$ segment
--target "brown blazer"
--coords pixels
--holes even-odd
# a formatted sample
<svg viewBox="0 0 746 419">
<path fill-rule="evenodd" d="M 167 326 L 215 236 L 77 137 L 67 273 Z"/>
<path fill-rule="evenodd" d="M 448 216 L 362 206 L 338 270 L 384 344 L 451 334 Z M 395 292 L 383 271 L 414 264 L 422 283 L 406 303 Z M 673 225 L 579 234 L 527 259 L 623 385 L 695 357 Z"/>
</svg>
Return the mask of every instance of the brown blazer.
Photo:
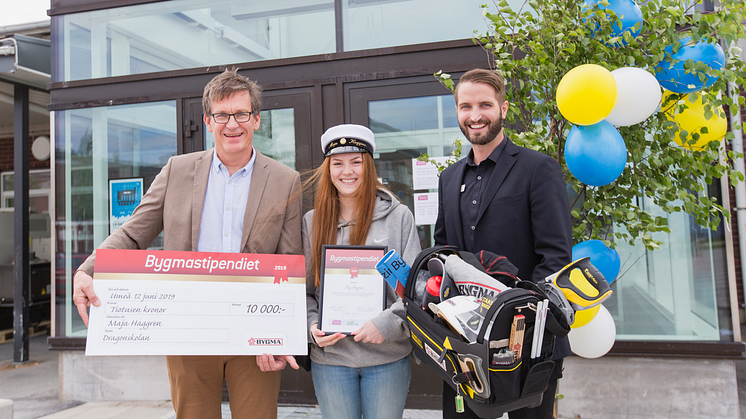
<svg viewBox="0 0 746 419">
<path fill-rule="evenodd" d="M 164 231 L 164 250 L 195 251 L 197 246 L 202 212 L 213 154 L 211 150 L 172 157 L 157 176 L 128 221 L 111 234 L 99 247 L 114 249 L 147 249 L 160 232 Z M 245 214 L 242 240 L 244 253 L 285 254 L 302 254 L 300 180 L 298 172 L 256 151 L 256 159 Z M 78 268 L 92 276 L 95 259 L 95 252 Z"/>
</svg>

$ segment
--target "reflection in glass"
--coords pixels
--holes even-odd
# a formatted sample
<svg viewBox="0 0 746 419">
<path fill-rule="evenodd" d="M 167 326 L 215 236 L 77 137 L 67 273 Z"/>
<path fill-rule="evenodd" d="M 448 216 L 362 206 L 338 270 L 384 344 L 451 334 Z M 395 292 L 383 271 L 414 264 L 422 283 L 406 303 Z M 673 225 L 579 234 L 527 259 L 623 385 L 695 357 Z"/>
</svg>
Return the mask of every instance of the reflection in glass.
<svg viewBox="0 0 746 419">
<path fill-rule="evenodd" d="M 31 213 L 49 213 L 50 179 L 50 169 L 43 169 L 41 170 L 29 170 L 29 208 Z M 6 172 L 1 174 L 2 180 L 2 184 L 0 188 L 2 196 L 2 203 L 0 207 L 6 208 L 10 208 L 14 207 L 14 172 Z"/>
<path fill-rule="evenodd" d="M 172 0 L 71 14 L 54 17 L 62 60 L 53 77 L 54 82 L 109 77 L 322 54 L 472 38 L 474 30 L 485 31 L 489 28 L 482 15 L 481 0 L 408 0 L 404 1 L 376 0 Z M 336 3 L 341 5 L 341 46 L 338 51 Z M 508 0 L 513 7 L 518 8 L 525 2 L 518 0 Z"/>
<path fill-rule="evenodd" d="M 667 217 L 671 233 L 654 233 L 653 237 L 664 242 L 660 249 L 649 251 L 639 242 L 633 247 L 623 241 L 617 245 L 622 263 L 620 275 L 613 287 L 615 294 L 604 304 L 612 314 L 616 323 L 618 340 L 683 340 L 734 341 L 728 300 L 725 241 L 723 223 L 714 231 L 696 224 L 692 216 L 685 213 L 666 214 L 647 199 L 643 199 L 642 207 L 652 215 Z M 719 188 L 711 185 L 709 193 L 720 201 Z M 680 205 L 673 201 L 670 205 Z"/>
<path fill-rule="evenodd" d="M 143 178 L 145 192 L 169 158 L 176 154 L 176 106 L 174 101 L 62 111 L 55 113 L 56 144 L 55 148 L 56 204 L 56 284 L 57 336 L 86 336 L 86 330 L 72 302 L 72 275 L 77 268 L 109 234 L 109 212 L 108 183 L 109 179 Z M 151 248 L 162 248 L 162 236 L 158 236 Z"/>
<path fill-rule="evenodd" d="M 253 146 L 261 153 L 290 167 L 295 169 L 295 120 L 293 107 L 283 109 L 265 110 L 261 111 L 260 126 L 253 136 Z M 213 148 L 215 144 L 213 134 L 208 131 L 206 126 L 204 126 L 205 140 L 205 149 Z"/>
<path fill-rule="evenodd" d="M 413 0 L 401 1 L 379 0 L 342 0 L 343 15 L 344 49 L 348 51 L 378 48 L 472 38 L 474 29 L 483 32 L 487 30 L 487 25 L 481 13 L 481 4 L 490 3 L 490 11 L 495 12 L 491 2 L 472 0 Z M 510 0 L 511 6 L 518 8 L 524 1 Z"/>
<path fill-rule="evenodd" d="M 66 81 L 165 71 L 336 52 L 334 5 L 333 0 L 311 0 L 300 3 L 292 0 L 174 0 L 66 15 L 62 16 L 59 37 L 62 43 L 63 61 L 53 81 Z"/>
<path fill-rule="evenodd" d="M 29 209 L 30 213 L 49 213 L 49 195 L 45 196 L 35 196 L 37 197 L 29 196 Z M 5 198 L 4 204 L 3 208 L 14 208 L 14 198 Z"/>
<path fill-rule="evenodd" d="M 376 170 L 383 183 L 405 204 L 414 212 L 414 193 L 425 193 L 429 190 L 413 190 L 412 160 L 425 153 L 432 157 L 446 156 L 450 154 L 454 141 L 461 136 L 457 121 L 454 96 L 447 95 L 368 101 L 369 126 L 375 134 L 376 144 Z M 418 229 L 423 246 L 432 246 L 432 225 L 419 225 Z M 464 147 L 463 156 L 469 151 L 468 142 Z"/>
<path fill-rule="evenodd" d="M 42 170 L 29 170 L 29 189 L 41 189 L 48 190 L 50 187 L 50 171 L 46 169 Z M 14 173 L 3 173 L 2 180 L 3 178 L 3 184 L 2 191 L 5 192 L 14 191 Z"/>
</svg>

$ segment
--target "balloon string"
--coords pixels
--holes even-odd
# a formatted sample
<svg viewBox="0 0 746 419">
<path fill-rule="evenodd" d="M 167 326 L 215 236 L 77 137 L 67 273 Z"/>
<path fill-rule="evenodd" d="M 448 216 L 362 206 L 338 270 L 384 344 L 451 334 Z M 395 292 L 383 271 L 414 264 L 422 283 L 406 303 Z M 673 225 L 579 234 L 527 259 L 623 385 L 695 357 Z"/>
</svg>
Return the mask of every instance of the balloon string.
<svg viewBox="0 0 746 419">
<path fill-rule="evenodd" d="M 584 196 L 586 192 L 587 185 L 583 184 L 583 188 L 578 194 L 578 195 L 571 206 L 571 208 L 575 207 L 575 205 L 583 194 Z"/>
<path fill-rule="evenodd" d="M 647 248 L 625 271 L 621 274 L 616 277 L 609 285 L 611 287 L 629 271 L 642 257 L 646 256 L 647 252 Z M 623 266 L 627 264 L 627 260 L 628 262 L 631 256 L 630 254 L 625 261 L 623 265 Z"/>
</svg>

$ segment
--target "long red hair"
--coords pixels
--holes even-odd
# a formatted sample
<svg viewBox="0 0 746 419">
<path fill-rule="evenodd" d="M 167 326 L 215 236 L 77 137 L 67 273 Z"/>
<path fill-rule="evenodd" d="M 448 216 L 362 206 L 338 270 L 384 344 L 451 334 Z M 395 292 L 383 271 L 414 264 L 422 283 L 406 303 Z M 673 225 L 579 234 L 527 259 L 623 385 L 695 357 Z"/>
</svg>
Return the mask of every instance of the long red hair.
<svg viewBox="0 0 746 419">
<path fill-rule="evenodd" d="M 340 212 L 340 205 L 338 192 L 332 181 L 330 171 L 330 158 L 326 158 L 309 179 L 304 184 L 303 190 L 309 190 L 310 186 L 315 185 L 313 222 L 310 230 L 311 266 L 314 271 L 315 283 L 318 288 L 320 284 L 321 256 L 323 245 L 332 245 L 336 244 Z M 353 215 L 351 223 L 350 245 L 365 245 L 367 237 L 371 224 L 375 206 L 376 190 L 382 186 L 378 180 L 372 156 L 368 152 L 363 152 L 363 173 L 361 178 L 362 182 L 356 192 L 353 207 Z"/>
</svg>

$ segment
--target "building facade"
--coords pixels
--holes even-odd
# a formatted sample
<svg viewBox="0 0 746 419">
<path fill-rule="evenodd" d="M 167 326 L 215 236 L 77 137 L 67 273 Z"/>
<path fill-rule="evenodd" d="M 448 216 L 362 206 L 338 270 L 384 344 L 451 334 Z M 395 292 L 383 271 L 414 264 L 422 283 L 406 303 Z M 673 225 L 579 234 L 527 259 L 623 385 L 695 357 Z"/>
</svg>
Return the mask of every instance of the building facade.
<svg viewBox="0 0 746 419">
<path fill-rule="evenodd" d="M 52 128 L 54 333 L 49 345 L 61 351 L 61 398 L 82 400 L 169 399 L 165 362 L 159 357 L 86 358 L 84 354 L 86 330 L 72 302 L 72 277 L 77 267 L 114 229 L 109 195 L 112 180 L 141 181 L 145 192 L 170 156 L 211 148 L 214 140 L 203 124 L 201 97 L 204 84 L 231 65 L 264 87 L 261 128 L 254 137 L 254 146 L 261 152 L 305 174 L 324 160 L 318 140 L 326 128 L 343 122 L 367 125 L 376 133 L 376 168 L 383 182 L 414 212 L 416 199 L 438 190 L 413 188 L 413 159 L 422 154 L 446 156 L 459 133 L 453 96 L 431 76 L 440 69 L 457 77 L 470 69 L 489 67 L 488 54 L 470 40 L 473 30 L 486 30 L 479 1 L 429 0 L 216 0 L 111 0 L 51 0 L 53 82 L 49 85 Z M 568 389 L 561 387 L 567 414 L 583 412 L 594 393 L 579 391 L 603 374 L 603 385 L 625 392 L 626 405 L 606 408 L 633 411 L 638 402 L 635 395 L 655 386 L 645 378 L 679 372 L 679 385 L 702 386 L 684 372 L 689 368 L 701 368 L 723 398 L 735 393 L 733 358 L 742 356 L 732 234 L 723 224 L 715 231 L 698 226 L 687 213 L 668 216 L 671 233 L 659 237 L 666 244 L 655 252 L 619 243 L 623 276 L 616 282 L 613 297 L 605 304 L 615 320 L 618 338 L 610 355 L 595 361 L 572 358 L 566 370 Z M 439 407 L 440 380 L 423 366 L 415 366 L 408 407 Z M 281 401 L 287 403 L 314 403 L 309 373 L 285 371 Z M 417 225 L 424 248 L 432 244 L 432 225 Z M 714 183 L 709 192 L 722 200 L 729 191 Z M 720 417 L 737 417 L 738 402 L 735 396 L 735 416 L 730 405 Z M 663 213 L 648 202 L 640 202 L 650 213 Z M 162 247 L 162 237 L 151 248 Z"/>
</svg>

